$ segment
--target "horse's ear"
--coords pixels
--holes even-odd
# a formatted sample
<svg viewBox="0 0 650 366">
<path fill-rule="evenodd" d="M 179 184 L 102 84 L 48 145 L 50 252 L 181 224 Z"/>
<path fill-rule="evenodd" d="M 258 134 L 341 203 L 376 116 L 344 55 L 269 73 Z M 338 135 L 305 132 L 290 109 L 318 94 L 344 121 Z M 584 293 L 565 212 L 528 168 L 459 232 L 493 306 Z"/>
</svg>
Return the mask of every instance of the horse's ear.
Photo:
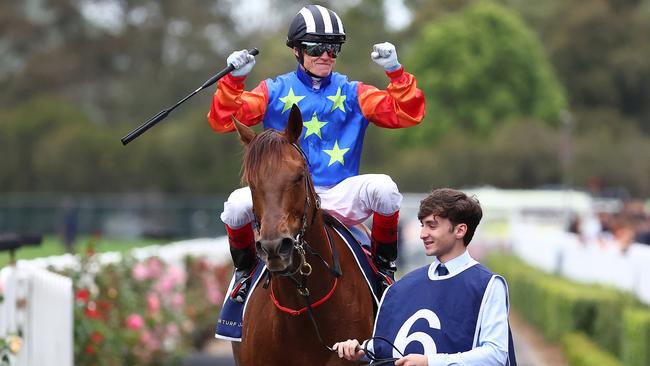
<svg viewBox="0 0 650 366">
<path fill-rule="evenodd" d="M 244 145 L 248 145 L 254 138 L 256 135 L 255 131 L 249 127 L 245 125 L 240 122 L 232 115 L 231 118 L 237 131 L 239 135 L 240 139 Z"/>
<path fill-rule="evenodd" d="M 296 104 L 293 104 L 285 131 L 285 135 L 290 143 L 298 143 L 302 130 L 303 126 L 303 122 L 300 109 Z"/>
</svg>

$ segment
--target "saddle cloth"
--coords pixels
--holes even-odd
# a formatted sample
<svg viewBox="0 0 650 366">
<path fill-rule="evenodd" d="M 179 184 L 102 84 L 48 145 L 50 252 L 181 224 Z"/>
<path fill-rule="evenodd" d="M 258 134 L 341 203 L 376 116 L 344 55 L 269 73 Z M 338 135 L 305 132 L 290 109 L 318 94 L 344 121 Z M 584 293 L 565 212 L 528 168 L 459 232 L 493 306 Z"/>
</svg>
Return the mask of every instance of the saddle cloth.
<svg viewBox="0 0 650 366">
<path fill-rule="evenodd" d="M 348 249 L 352 252 L 371 292 L 376 306 L 381 295 L 377 293 L 378 272 L 372 263 L 370 252 L 370 239 L 366 231 L 359 227 L 347 227 L 331 216 L 327 215 L 326 220 L 331 228 L 337 231 L 344 240 Z M 226 296 L 216 325 L 215 334 L 216 338 L 241 342 L 243 322 L 243 316 L 248 300 L 242 303 L 233 301 L 230 296 Z M 267 270 L 265 265 L 260 261 L 258 261 L 251 280 L 252 284 L 249 296 L 258 285 L 263 278 Z M 230 294 L 234 285 L 234 276 L 233 276 L 226 294 Z"/>
</svg>

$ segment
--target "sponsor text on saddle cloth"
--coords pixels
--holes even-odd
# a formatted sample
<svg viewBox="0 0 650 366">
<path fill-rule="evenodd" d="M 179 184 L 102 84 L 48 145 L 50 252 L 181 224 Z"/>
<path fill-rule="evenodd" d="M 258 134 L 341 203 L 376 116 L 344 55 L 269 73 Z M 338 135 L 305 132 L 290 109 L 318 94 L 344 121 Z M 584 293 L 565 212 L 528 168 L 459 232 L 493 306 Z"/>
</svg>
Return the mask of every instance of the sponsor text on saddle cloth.
<svg viewBox="0 0 650 366">
<path fill-rule="evenodd" d="M 484 296 L 489 284 L 498 277 L 488 269 L 476 261 L 472 261 L 458 273 L 433 279 L 429 278 L 430 265 L 419 268 L 404 276 L 386 291 L 379 308 L 373 333 L 374 337 L 382 337 L 390 341 L 404 354 L 428 354 L 465 352 L 477 347 L 479 322 Z M 388 343 L 376 339 L 371 346 L 377 359 L 401 357 Z M 512 338 L 509 334 L 509 365 L 516 365 Z"/>
<path fill-rule="evenodd" d="M 376 268 L 371 265 L 372 261 L 370 257 L 370 239 L 366 233 L 356 226 L 344 228 L 343 224 L 338 223 L 332 227 L 340 234 L 355 257 L 358 265 L 361 270 L 372 293 L 376 305 L 381 294 L 377 293 L 378 281 L 377 276 L 382 274 L 377 272 Z M 248 300 L 242 303 L 233 301 L 230 296 L 226 296 L 215 330 L 215 337 L 218 338 L 233 341 L 241 341 L 243 321 L 243 316 Z M 266 272 L 266 267 L 259 260 L 253 274 L 251 291 L 249 291 L 248 296 L 253 292 Z M 234 284 L 234 277 L 231 282 L 227 293 L 230 293 Z"/>
</svg>

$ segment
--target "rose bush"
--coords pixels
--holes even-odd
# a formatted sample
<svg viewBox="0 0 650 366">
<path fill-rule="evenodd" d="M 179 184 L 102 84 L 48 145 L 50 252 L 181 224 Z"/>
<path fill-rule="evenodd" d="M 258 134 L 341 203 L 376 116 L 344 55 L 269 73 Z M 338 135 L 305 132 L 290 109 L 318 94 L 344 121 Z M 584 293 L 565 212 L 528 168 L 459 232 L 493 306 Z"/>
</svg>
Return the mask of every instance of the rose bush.
<svg viewBox="0 0 650 366">
<path fill-rule="evenodd" d="M 128 256 L 114 264 L 100 265 L 94 252 L 89 250 L 82 259 L 78 270 L 67 270 L 62 273 L 73 279 L 75 294 L 74 325 L 75 364 L 104 366 L 131 365 L 177 365 L 182 363 L 183 358 L 194 350 L 199 349 L 213 337 L 214 327 L 232 271 L 231 265 L 215 265 L 202 258 L 185 257 L 183 267 L 166 262 L 154 256 L 141 261 Z"/>
</svg>

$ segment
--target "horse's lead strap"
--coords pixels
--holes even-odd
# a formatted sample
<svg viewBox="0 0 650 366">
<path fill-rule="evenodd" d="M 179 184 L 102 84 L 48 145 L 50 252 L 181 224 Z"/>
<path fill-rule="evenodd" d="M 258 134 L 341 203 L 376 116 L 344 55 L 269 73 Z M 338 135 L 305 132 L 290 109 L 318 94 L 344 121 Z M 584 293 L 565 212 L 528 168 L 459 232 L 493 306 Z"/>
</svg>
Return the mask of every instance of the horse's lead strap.
<svg viewBox="0 0 650 366">
<path fill-rule="evenodd" d="M 308 296 L 302 296 L 305 301 L 309 316 L 314 328 L 318 338 L 320 342 L 326 349 L 330 351 L 335 352 L 335 350 L 331 347 L 326 344 L 323 339 L 320 333 L 319 328 L 313 313 L 313 309 L 310 303 Z"/>
</svg>

